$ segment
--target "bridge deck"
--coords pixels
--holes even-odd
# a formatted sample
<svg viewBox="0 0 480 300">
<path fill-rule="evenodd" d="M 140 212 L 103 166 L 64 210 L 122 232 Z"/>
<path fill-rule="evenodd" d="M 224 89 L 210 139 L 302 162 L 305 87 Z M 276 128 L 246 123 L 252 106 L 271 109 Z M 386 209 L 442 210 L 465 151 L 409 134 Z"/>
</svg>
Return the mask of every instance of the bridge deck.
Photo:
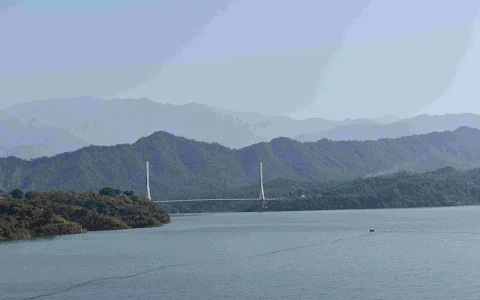
<svg viewBox="0 0 480 300">
<path fill-rule="evenodd" d="M 253 199 L 243 198 L 237 199 L 239 198 L 235 199 L 193 199 L 173 200 L 157 200 L 152 202 L 156 202 L 162 203 L 166 202 L 191 202 L 210 201 L 262 201 L 261 199 L 257 198 Z M 284 200 L 286 199 L 278 198 L 266 198 L 265 201 L 280 200 Z"/>
</svg>

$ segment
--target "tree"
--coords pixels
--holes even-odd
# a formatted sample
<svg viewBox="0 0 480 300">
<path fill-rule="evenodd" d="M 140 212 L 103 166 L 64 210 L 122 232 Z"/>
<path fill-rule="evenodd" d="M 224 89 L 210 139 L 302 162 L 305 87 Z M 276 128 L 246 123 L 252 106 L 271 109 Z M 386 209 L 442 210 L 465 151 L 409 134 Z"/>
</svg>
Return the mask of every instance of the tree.
<svg viewBox="0 0 480 300">
<path fill-rule="evenodd" d="M 133 196 L 134 194 L 134 192 L 132 191 L 124 191 L 123 194 L 129 196 Z"/>
<path fill-rule="evenodd" d="M 18 189 L 14 189 L 11 193 L 12 198 L 18 199 L 22 199 L 24 196 L 24 192 L 22 190 Z"/>
<path fill-rule="evenodd" d="M 114 197 L 122 193 L 121 192 L 119 189 L 115 189 L 108 187 L 103 187 L 99 192 L 100 195 L 104 195 L 112 197 Z"/>
<path fill-rule="evenodd" d="M 51 220 L 54 216 L 54 214 L 53 210 L 49 207 L 45 209 L 44 210 L 42 215 L 41 224 L 44 225 L 45 225 L 51 222 Z"/>
<path fill-rule="evenodd" d="M 29 191 L 25 193 L 25 198 L 30 200 L 32 198 L 32 194 L 34 194 L 30 191 Z"/>
</svg>

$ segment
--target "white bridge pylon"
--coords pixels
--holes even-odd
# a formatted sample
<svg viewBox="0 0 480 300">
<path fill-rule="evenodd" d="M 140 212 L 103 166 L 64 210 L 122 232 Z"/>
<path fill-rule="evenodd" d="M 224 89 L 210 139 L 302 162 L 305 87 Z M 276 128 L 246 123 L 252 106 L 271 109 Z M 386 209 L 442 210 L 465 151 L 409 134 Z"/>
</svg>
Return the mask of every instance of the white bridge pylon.
<svg viewBox="0 0 480 300">
<path fill-rule="evenodd" d="M 265 208 L 265 199 L 263 183 L 263 173 L 262 162 L 260 162 L 260 199 L 262 202 L 262 208 Z"/>
<path fill-rule="evenodd" d="M 151 199 L 150 191 L 149 178 L 149 163 L 147 160 L 146 165 L 146 196 L 150 201 Z"/>
</svg>

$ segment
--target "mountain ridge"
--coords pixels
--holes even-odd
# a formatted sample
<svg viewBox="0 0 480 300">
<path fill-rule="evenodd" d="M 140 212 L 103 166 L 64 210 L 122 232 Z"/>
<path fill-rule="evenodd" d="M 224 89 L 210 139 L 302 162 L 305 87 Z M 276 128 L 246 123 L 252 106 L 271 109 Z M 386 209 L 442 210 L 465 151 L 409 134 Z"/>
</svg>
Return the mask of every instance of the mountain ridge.
<svg viewBox="0 0 480 300">
<path fill-rule="evenodd" d="M 135 99 L 118 99 L 102 100 L 87 96 L 74 98 L 62 99 L 47 99 L 15 104 L 6 109 L 0 111 L 0 120 L 6 121 L 11 118 L 19 118 L 22 122 L 31 124 L 36 127 L 51 127 L 55 126 L 63 129 L 93 145 L 113 145 L 121 143 L 133 143 L 139 138 L 160 130 L 166 131 L 188 138 L 211 142 L 217 142 L 231 148 L 241 148 L 262 141 L 268 141 L 280 135 L 292 136 L 296 134 L 308 132 L 314 128 L 333 128 L 339 124 L 361 123 L 365 120 L 334 121 L 317 118 L 309 120 L 296 120 L 285 117 L 267 117 L 255 112 L 246 113 L 235 112 L 202 104 L 194 103 L 179 105 L 155 102 L 147 98 Z"/>
<path fill-rule="evenodd" d="M 146 98 L 134 99 L 118 99 L 102 100 L 87 96 L 67 99 L 48 99 L 16 104 L 0 112 L 0 122 L 8 123 L 17 122 L 27 130 L 42 131 L 38 128 L 56 128 L 60 130 L 50 139 L 45 136 L 42 141 L 26 140 L 20 145 L 10 145 L 11 136 L 0 133 L 0 144 L 4 145 L 0 150 L 0 156 L 13 155 L 27 159 L 43 156 L 50 156 L 67 151 L 75 150 L 88 145 L 114 145 L 134 142 L 157 131 L 164 131 L 190 139 L 209 142 L 216 142 L 229 148 L 238 149 L 261 142 L 268 142 L 278 137 L 283 136 L 306 142 L 328 138 L 332 140 L 377 140 L 383 138 L 394 138 L 437 131 L 453 130 L 464 125 L 480 129 L 480 116 L 472 114 L 430 116 L 422 115 L 394 122 L 398 117 L 391 115 L 373 120 L 365 119 L 349 119 L 338 121 L 316 118 L 297 120 L 284 116 L 272 116 L 268 117 L 256 112 L 235 112 L 220 108 L 194 102 L 182 105 L 156 102 Z M 76 143 L 71 143 L 76 138 Z"/>
<path fill-rule="evenodd" d="M 480 116 L 472 113 L 464 113 L 460 114 L 452 114 L 430 115 L 422 114 L 406 119 L 402 119 L 393 123 L 383 124 L 373 124 L 341 125 L 331 130 L 323 131 L 311 134 L 307 134 L 295 136 L 295 139 L 306 142 L 318 140 L 324 138 L 328 138 L 334 140 L 377 140 L 383 138 L 395 138 L 417 134 L 424 134 L 432 132 L 440 132 L 450 130 L 454 130 L 460 127 L 465 126 L 476 128 L 480 128 Z"/>
<path fill-rule="evenodd" d="M 28 161 L 13 157 L 0 159 L 0 185 L 6 190 L 17 188 L 45 191 L 56 189 L 82 192 L 91 190 L 95 191 L 105 186 L 119 186 L 142 194 L 145 188 L 145 161 L 149 161 L 152 196 L 157 199 L 195 197 L 199 195 L 215 197 L 224 190 L 243 186 L 257 182 L 259 178 L 259 161 L 263 162 L 265 181 L 277 179 L 306 180 L 344 180 L 367 176 L 379 173 L 385 174 L 401 170 L 420 172 L 451 166 L 461 169 L 480 167 L 480 130 L 466 127 L 462 127 L 456 130 L 394 139 L 384 139 L 377 141 L 333 141 L 325 139 L 315 142 L 305 143 L 282 137 L 239 149 L 231 149 L 216 143 L 200 142 L 176 136 L 167 132 L 160 131 L 139 139 L 134 144 L 121 144 L 113 146 L 90 146 L 74 151 Z"/>
</svg>

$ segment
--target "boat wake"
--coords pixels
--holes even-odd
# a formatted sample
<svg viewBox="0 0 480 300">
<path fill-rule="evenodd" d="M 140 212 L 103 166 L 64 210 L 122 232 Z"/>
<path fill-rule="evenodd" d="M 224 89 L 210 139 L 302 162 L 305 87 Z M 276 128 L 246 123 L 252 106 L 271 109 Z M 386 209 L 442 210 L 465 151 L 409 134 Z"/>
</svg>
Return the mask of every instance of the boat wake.
<svg viewBox="0 0 480 300">
<path fill-rule="evenodd" d="M 131 278 L 142 275 L 169 268 L 192 265 L 194 264 L 173 264 L 159 267 L 129 275 L 119 276 L 106 277 L 102 278 L 94 279 L 73 285 L 63 289 L 58 290 L 53 292 L 42 294 L 35 296 L 24 298 L 24 300 L 37 299 L 45 297 L 52 296 L 66 292 L 67 292 L 73 289 L 89 285 L 90 284 L 99 282 L 103 281 L 114 280 L 119 280 L 124 279 Z"/>
<path fill-rule="evenodd" d="M 297 250 L 302 249 L 329 245 L 337 243 L 342 241 L 356 239 L 364 237 L 369 236 L 368 234 L 363 234 L 356 236 L 343 238 L 334 240 L 327 243 L 319 243 L 300 246 L 283 249 L 278 250 L 264 253 L 251 256 L 249 258 L 259 257 L 271 255 L 278 253 Z"/>
<path fill-rule="evenodd" d="M 180 267 L 184 266 L 201 265 L 207 264 L 218 263 L 222 264 L 223 262 L 216 260 L 214 261 L 203 262 L 197 263 L 190 263 L 176 264 L 166 265 L 136 273 L 128 275 L 107 277 L 94 279 L 79 283 L 59 290 L 30 297 L 22 298 L 22 300 L 31 300 L 43 298 L 56 295 L 67 292 L 74 289 L 82 287 L 99 282 L 113 280 L 121 280 L 131 278 L 142 275 L 159 271 L 170 268 Z M 372 236 L 368 234 L 362 234 L 355 236 L 347 237 L 333 240 L 333 241 L 321 243 L 311 244 L 277 250 L 249 256 L 231 260 L 228 261 L 237 261 L 247 259 L 272 255 L 283 252 L 292 251 L 303 249 L 329 245 L 337 243 L 348 240 L 357 239 L 364 237 Z"/>
</svg>

